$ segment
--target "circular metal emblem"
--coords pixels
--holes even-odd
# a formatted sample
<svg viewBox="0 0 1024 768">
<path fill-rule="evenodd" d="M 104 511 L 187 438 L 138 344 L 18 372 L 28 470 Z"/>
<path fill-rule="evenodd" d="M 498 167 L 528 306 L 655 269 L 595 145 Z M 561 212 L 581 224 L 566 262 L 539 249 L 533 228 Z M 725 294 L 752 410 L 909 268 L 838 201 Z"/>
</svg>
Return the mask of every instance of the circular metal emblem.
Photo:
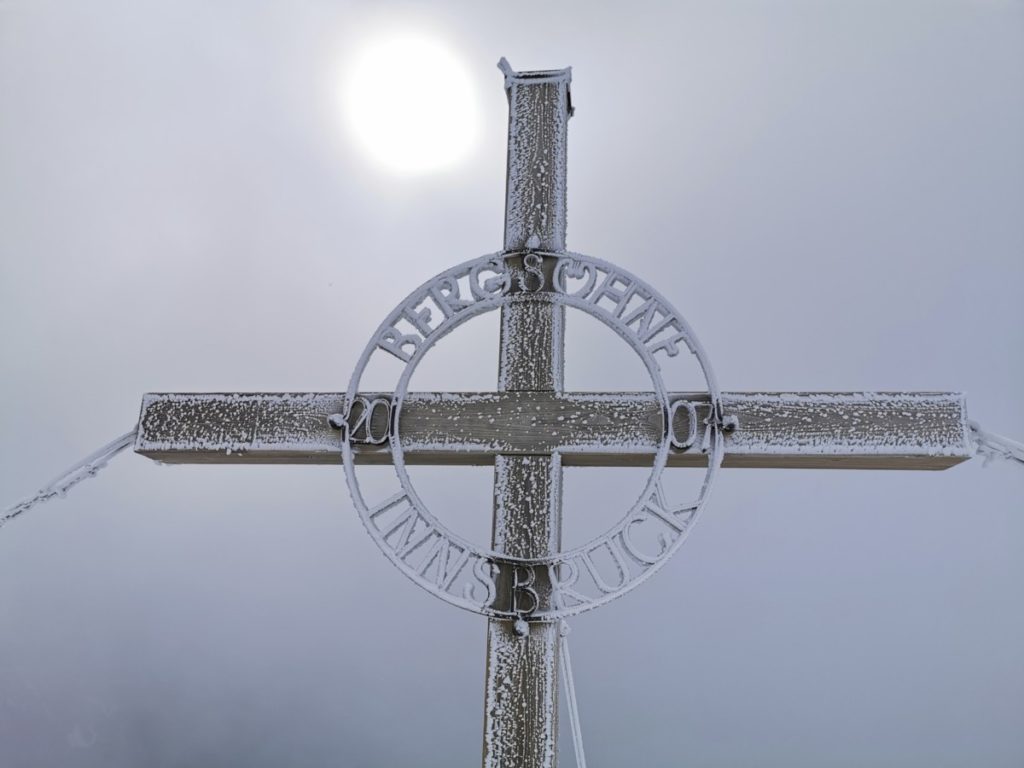
<svg viewBox="0 0 1024 768">
<path fill-rule="evenodd" d="M 708 359 L 683 317 L 653 288 L 627 272 L 600 260 L 575 253 L 550 253 L 531 250 L 480 257 L 443 272 L 415 290 L 382 323 L 364 351 L 351 378 L 345 400 L 345 411 L 331 422 L 343 430 L 343 458 L 350 494 L 365 526 L 385 555 L 406 575 L 429 592 L 456 606 L 492 617 L 554 621 L 597 607 L 627 592 L 655 572 L 681 544 L 705 502 L 722 456 L 722 416 L 718 389 Z M 410 378 L 424 355 L 441 338 L 471 318 L 516 302 L 550 302 L 590 314 L 618 334 L 638 354 L 650 376 L 662 427 L 649 476 L 641 494 L 612 527 L 584 545 L 545 558 L 515 558 L 472 543 L 448 529 L 421 500 L 407 473 L 400 427 Z M 670 453 L 704 453 L 707 467 L 697 498 L 670 499 L 661 478 Z M 355 459 L 357 447 L 389 444 L 394 473 L 389 490 L 369 492 L 360 484 Z M 669 395 L 688 388 L 680 381 L 673 389 L 663 378 L 662 362 L 683 352 L 693 354 L 706 383 L 706 392 L 691 400 Z M 365 396 L 361 387 L 366 369 L 379 354 L 401 366 L 391 396 Z M 675 425 L 685 416 L 686 429 L 677 434 Z M 559 449 L 563 454 L 573 450 L 571 445 Z"/>
</svg>

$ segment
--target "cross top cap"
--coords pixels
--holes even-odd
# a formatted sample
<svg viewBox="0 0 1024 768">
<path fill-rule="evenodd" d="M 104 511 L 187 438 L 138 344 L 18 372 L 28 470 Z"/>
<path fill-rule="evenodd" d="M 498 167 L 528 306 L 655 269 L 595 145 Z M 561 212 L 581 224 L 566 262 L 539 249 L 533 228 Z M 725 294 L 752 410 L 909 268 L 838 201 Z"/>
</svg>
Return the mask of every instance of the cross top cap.
<svg viewBox="0 0 1024 768">
<path fill-rule="evenodd" d="M 497 65 L 504 75 L 504 84 L 506 92 L 511 100 L 512 86 L 529 84 L 534 85 L 545 83 L 564 84 L 566 91 L 566 101 L 565 105 L 567 116 L 572 117 L 575 111 L 573 106 L 570 85 L 572 78 L 572 67 L 560 69 L 527 71 L 523 72 L 515 71 L 505 57 L 501 57 Z"/>
<path fill-rule="evenodd" d="M 583 254 L 522 250 L 482 256 L 441 273 L 417 288 L 387 316 L 367 345 L 353 373 L 346 395 L 341 444 L 349 492 L 368 532 L 390 561 L 420 586 L 449 603 L 490 617 L 554 621 L 597 607 L 634 588 L 661 567 L 684 540 L 706 500 L 723 455 L 723 422 L 718 388 L 709 361 L 687 322 L 654 288 L 617 266 Z M 474 317 L 513 305 L 543 305 L 590 314 L 616 333 L 641 359 L 650 377 L 661 418 L 661 437 L 644 490 L 611 528 L 579 547 L 537 558 L 516 557 L 470 542 L 447 528 L 421 500 L 406 470 L 401 428 L 410 379 L 420 361 L 440 339 Z M 707 468 L 697 498 L 671 498 L 660 477 L 671 452 L 692 452 L 706 455 Z M 364 444 L 389 444 L 394 472 L 386 492 L 365 491 L 356 470 L 355 447 Z M 668 392 L 686 389 L 666 382 L 662 363 L 683 353 L 692 355 L 706 384 L 699 400 L 670 400 Z M 371 399 L 361 394 L 366 367 L 381 356 L 402 364 L 392 394 Z M 551 453 L 554 466 L 559 467 L 560 455 L 580 449 L 570 428 L 556 445 L 546 441 L 540 428 L 530 434 L 539 453 Z M 614 393 L 585 394 L 580 412 L 568 417 L 586 422 L 586 405 L 615 399 Z M 544 395 L 521 392 L 515 408 L 528 409 Z M 443 400 L 454 396 L 438 395 L 439 418 L 457 418 Z M 505 417 L 496 392 L 492 419 Z M 559 408 L 557 392 L 547 396 Z"/>
<path fill-rule="evenodd" d="M 540 80 L 555 82 L 571 82 L 572 66 L 560 69 L 525 71 L 521 72 L 513 69 L 505 57 L 501 57 L 497 65 L 505 76 L 506 84 L 513 82 L 536 82 Z"/>
</svg>

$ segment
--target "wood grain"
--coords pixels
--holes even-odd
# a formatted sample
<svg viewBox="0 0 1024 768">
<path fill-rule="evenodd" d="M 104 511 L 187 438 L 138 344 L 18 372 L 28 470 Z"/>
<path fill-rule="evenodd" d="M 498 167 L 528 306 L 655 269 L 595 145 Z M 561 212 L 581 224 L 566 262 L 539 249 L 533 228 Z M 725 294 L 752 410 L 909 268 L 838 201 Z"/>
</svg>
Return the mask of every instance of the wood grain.
<svg viewBox="0 0 1024 768">
<path fill-rule="evenodd" d="M 959 393 L 723 393 L 724 413 L 737 415 L 740 426 L 726 437 L 725 467 L 872 469 L 946 469 L 974 455 L 967 433 L 966 399 Z M 561 453 L 563 466 L 648 466 L 663 432 L 661 411 L 652 393 L 575 393 L 506 392 L 486 393 L 410 394 L 403 405 L 399 426 L 407 464 L 489 465 L 497 454 Z M 340 462 L 340 434 L 326 423 L 329 416 L 342 408 L 342 395 L 330 393 L 236 394 L 152 394 L 144 395 L 135 452 L 166 463 L 269 463 L 331 464 Z M 390 464 L 390 446 L 359 446 L 355 460 L 361 464 Z M 670 453 L 668 466 L 701 466 L 705 459 L 697 450 Z M 706 396 L 675 392 L 671 397 L 706 403 Z M 675 427 L 681 433 L 685 431 L 685 410 L 679 409 Z M 706 416 L 706 405 L 698 408 L 698 419 Z"/>
<path fill-rule="evenodd" d="M 525 637 L 517 634 L 511 621 L 488 619 L 482 761 L 484 768 L 555 767 L 558 754 L 559 637 L 557 624 L 533 624 Z M 506 79 L 509 102 L 508 163 L 504 247 L 507 252 L 529 246 L 557 252 L 565 249 L 566 160 L 569 74 L 553 79 Z M 561 542 L 561 464 L 557 454 L 536 444 L 529 455 L 521 451 L 500 451 L 496 453 L 492 545 L 496 551 L 527 558 L 548 556 L 559 551 Z M 497 390 L 522 402 L 541 397 L 552 399 L 563 387 L 564 307 L 550 302 L 509 303 L 502 307 Z M 475 426 L 506 421 L 491 406 L 483 406 Z M 522 260 L 510 265 L 513 286 L 518 286 Z M 540 603 L 550 603 L 549 590 L 538 590 Z M 498 584 L 499 593 L 512 585 Z M 422 423 L 425 433 L 430 431 L 430 424 Z"/>
</svg>

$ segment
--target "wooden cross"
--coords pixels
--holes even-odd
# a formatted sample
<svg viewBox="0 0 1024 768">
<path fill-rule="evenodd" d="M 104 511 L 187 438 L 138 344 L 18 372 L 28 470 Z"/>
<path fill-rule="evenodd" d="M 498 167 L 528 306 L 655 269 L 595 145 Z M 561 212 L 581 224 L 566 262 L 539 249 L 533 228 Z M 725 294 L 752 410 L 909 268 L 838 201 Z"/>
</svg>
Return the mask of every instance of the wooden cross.
<svg viewBox="0 0 1024 768">
<path fill-rule="evenodd" d="M 406 464 L 495 465 L 493 550 L 517 557 L 538 558 L 559 552 L 561 533 L 561 466 L 648 466 L 663 436 L 663 410 L 652 392 L 621 393 L 599 397 L 563 391 L 563 306 L 538 301 L 502 307 L 498 391 L 490 393 L 412 393 L 405 398 L 399 423 Z M 871 469 L 945 469 L 972 456 L 963 396 L 953 393 L 721 393 L 722 409 L 738 421 L 739 428 L 724 435 L 724 467 Z M 340 393 L 158 394 L 144 395 L 135 451 L 165 463 L 271 463 L 334 464 L 340 463 L 339 432 L 328 421 L 345 407 Z M 517 73 L 504 65 L 510 109 L 504 251 L 530 248 L 555 253 L 565 252 L 567 122 L 571 115 L 570 70 Z M 524 637 L 507 618 L 489 618 L 488 622 L 483 765 L 489 768 L 556 764 L 559 659 L 558 623 L 538 623 Z M 354 446 L 356 463 L 385 464 L 392 460 L 388 442 L 370 439 Z M 366 409 L 363 428 L 368 436 L 388 434 L 389 411 Z M 709 407 L 707 394 L 672 393 L 669 399 L 697 403 L 690 418 L 705 419 Z M 672 451 L 666 466 L 696 466 L 708 460 L 697 451 Z M 388 399 L 391 393 L 360 393 L 366 404 Z"/>
</svg>

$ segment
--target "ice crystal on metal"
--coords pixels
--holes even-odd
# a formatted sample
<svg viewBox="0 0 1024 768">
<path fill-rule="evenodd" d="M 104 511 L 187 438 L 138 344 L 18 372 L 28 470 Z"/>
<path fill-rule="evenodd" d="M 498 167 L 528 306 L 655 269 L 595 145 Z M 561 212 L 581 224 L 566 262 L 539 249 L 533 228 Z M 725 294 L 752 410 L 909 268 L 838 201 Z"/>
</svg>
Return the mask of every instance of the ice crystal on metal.
<svg viewBox="0 0 1024 768">
<path fill-rule="evenodd" d="M 484 615 L 517 620 L 554 621 L 589 610 L 627 592 L 653 574 L 681 544 L 704 503 L 722 457 L 722 411 L 717 385 L 706 355 L 683 317 L 652 287 L 618 267 L 586 255 L 528 250 L 480 257 L 442 273 L 415 290 L 385 319 L 364 351 L 350 381 L 345 403 L 342 449 L 349 488 L 364 525 L 386 556 L 413 581 L 447 602 Z M 662 415 L 663 433 L 644 491 L 613 527 L 581 546 L 542 559 L 515 558 L 472 543 L 450 531 L 422 502 L 406 471 L 400 427 L 402 408 L 411 376 L 429 348 L 455 328 L 473 318 L 513 302 L 552 302 L 593 316 L 617 333 L 641 359 L 651 378 Z M 702 371 L 710 404 L 709 416 L 701 421 L 693 401 L 669 399 L 669 392 L 687 389 L 681 382 L 666 383 L 659 359 L 677 356 L 682 347 L 693 353 Z M 698 498 L 670 499 L 660 479 L 669 452 L 701 451 L 708 454 L 706 474 Z M 394 474 L 391 492 L 371 498 L 360 485 L 354 455 L 355 445 L 390 443 Z M 404 363 L 390 399 L 359 396 L 364 372 L 374 356 L 385 352 Z M 678 411 L 687 411 L 687 434 L 677 434 L 674 425 Z M 540 590 L 551 599 L 540 600 Z"/>
</svg>

